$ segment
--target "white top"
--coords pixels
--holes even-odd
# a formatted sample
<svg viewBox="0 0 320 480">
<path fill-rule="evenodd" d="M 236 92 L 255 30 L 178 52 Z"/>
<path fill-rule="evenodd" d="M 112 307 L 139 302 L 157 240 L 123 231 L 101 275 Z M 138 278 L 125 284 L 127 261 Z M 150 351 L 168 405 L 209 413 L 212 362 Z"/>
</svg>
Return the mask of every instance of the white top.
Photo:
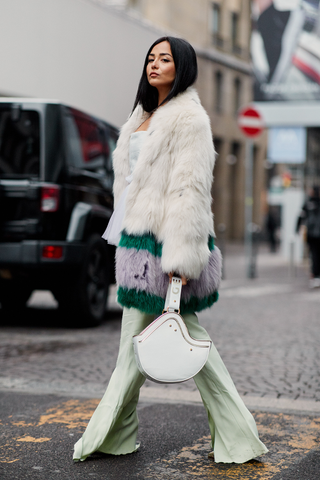
<svg viewBox="0 0 320 480">
<path fill-rule="evenodd" d="M 131 134 L 129 148 L 129 159 L 130 171 L 132 175 L 136 165 L 142 145 L 145 139 L 147 132 L 145 131 L 139 131 Z"/>
<path fill-rule="evenodd" d="M 128 184 L 121 196 L 117 206 L 112 215 L 109 221 L 107 228 L 102 236 L 108 243 L 114 245 L 118 246 L 121 237 L 122 225 L 125 213 L 125 205 L 126 199 L 129 189 L 131 183 L 133 178 L 133 174 L 141 149 L 142 145 L 145 140 L 147 132 L 145 131 L 139 131 L 131 134 L 130 138 L 129 151 L 129 163 L 131 176 L 126 177 Z"/>
</svg>

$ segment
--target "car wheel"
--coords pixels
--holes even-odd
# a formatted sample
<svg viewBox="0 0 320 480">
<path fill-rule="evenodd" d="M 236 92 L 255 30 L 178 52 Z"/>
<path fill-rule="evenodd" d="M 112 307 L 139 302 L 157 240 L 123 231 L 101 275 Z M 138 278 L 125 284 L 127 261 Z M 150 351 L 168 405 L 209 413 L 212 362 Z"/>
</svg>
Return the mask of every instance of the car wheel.
<svg viewBox="0 0 320 480">
<path fill-rule="evenodd" d="M 69 283 L 63 291 L 55 292 L 60 308 L 68 311 L 68 323 L 74 326 L 91 326 L 100 324 L 104 317 L 106 312 L 108 294 L 109 290 L 109 276 L 108 272 L 110 268 L 108 250 L 106 243 L 99 235 L 95 234 L 89 238 L 87 245 L 87 251 L 78 277 Z"/>
</svg>

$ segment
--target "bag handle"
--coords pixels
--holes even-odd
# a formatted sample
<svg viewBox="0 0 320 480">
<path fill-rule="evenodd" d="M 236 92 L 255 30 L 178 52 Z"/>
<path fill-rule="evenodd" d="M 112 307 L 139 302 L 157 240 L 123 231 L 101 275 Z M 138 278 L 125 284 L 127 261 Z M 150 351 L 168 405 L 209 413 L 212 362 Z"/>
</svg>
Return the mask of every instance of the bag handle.
<svg viewBox="0 0 320 480">
<path fill-rule="evenodd" d="M 168 284 L 168 288 L 165 301 L 165 307 L 163 311 L 164 312 L 175 312 L 180 313 L 180 300 L 182 288 L 182 282 L 181 278 L 177 277 L 172 277 L 172 281 Z"/>
</svg>

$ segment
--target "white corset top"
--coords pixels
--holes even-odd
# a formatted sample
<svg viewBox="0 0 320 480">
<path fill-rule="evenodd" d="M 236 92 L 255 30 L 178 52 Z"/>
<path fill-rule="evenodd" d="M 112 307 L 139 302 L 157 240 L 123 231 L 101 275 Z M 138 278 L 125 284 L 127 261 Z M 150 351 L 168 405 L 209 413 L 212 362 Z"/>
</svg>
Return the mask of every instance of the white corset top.
<svg viewBox="0 0 320 480">
<path fill-rule="evenodd" d="M 147 132 L 145 131 L 139 131 L 131 134 L 129 148 L 129 163 L 131 175 L 132 175 L 137 162 L 142 145 L 145 140 Z"/>
<path fill-rule="evenodd" d="M 109 221 L 107 228 L 102 237 L 107 240 L 109 244 L 112 244 L 118 246 L 121 237 L 122 225 L 125 213 L 125 205 L 126 199 L 133 177 L 134 170 L 137 162 L 142 145 L 146 137 L 147 131 L 140 131 L 131 134 L 129 148 L 129 156 L 130 176 L 126 177 L 128 184 L 123 192 L 115 210 L 112 215 L 111 219 Z"/>
</svg>

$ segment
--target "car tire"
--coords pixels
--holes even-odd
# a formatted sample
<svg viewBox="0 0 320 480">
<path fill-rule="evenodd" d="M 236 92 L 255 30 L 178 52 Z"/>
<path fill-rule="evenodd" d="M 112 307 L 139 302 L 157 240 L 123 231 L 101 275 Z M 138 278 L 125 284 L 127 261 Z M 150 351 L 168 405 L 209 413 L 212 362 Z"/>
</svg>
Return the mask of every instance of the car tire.
<svg viewBox="0 0 320 480">
<path fill-rule="evenodd" d="M 60 309 L 68 314 L 67 323 L 71 326 L 75 327 L 92 326 L 96 326 L 100 324 L 105 316 L 110 283 L 109 274 L 111 257 L 110 258 L 106 242 L 97 234 L 92 234 L 87 241 L 87 250 L 79 274 L 68 281 L 64 288 L 54 292 L 54 294 L 58 301 Z"/>
</svg>

